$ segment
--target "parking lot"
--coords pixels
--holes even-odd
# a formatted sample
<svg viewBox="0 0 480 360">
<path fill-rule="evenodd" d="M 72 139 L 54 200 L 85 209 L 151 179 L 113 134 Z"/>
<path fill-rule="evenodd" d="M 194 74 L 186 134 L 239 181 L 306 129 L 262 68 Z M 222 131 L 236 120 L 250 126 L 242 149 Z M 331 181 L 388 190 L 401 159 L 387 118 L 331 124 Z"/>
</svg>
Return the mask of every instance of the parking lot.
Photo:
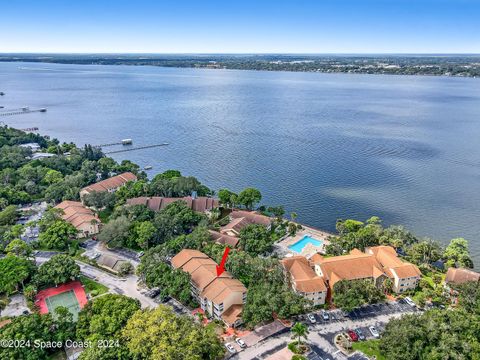
<svg viewBox="0 0 480 360">
<path fill-rule="evenodd" d="M 385 303 L 368 305 L 354 310 L 348 313 L 338 309 L 334 310 L 325 311 L 328 315 L 328 320 L 323 319 L 322 315 L 322 310 L 311 313 L 315 318 L 317 324 L 312 324 L 307 317 L 307 315 L 300 315 L 297 319 L 315 327 L 321 324 L 338 323 L 348 321 L 365 319 L 381 315 L 385 315 L 418 311 L 419 310 L 409 305 L 402 300 L 395 302 L 387 302 Z"/>
<path fill-rule="evenodd" d="M 338 350 L 334 344 L 334 338 L 336 334 L 345 332 L 349 329 L 355 330 L 360 328 L 366 339 L 374 338 L 369 329 L 370 326 L 374 326 L 380 334 L 383 332 L 387 323 L 391 318 L 398 317 L 406 313 L 410 313 L 420 311 L 415 308 L 407 304 L 403 301 L 364 306 L 349 313 L 346 313 L 341 310 L 330 310 L 325 312 L 328 314 L 328 319 L 323 319 L 321 310 L 312 313 L 315 319 L 315 323 L 311 323 L 306 315 L 299 316 L 296 320 L 307 324 L 309 328 L 308 343 L 312 350 L 306 357 L 311 360 L 331 360 L 335 359 L 342 360 L 350 359 L 357 360 L 366 360 L 367 358 L 360 353 L 353 353 L 347 357 Z M 266 340 L 251 346 L 231 357 L 237 359 L 263 359 L 280 350 L 291 341 L 291 335 L 289 332 L 276 335 Z"/>
</svg>

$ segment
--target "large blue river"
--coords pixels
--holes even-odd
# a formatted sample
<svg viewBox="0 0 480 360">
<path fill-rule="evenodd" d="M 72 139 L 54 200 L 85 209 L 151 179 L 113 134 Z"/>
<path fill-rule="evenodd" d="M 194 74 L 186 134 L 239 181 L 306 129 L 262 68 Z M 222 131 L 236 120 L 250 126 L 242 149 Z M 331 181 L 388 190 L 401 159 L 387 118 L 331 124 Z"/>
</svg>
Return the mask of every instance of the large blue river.
<svg viewBox="0 0 480 360">
<path fill-rule="evenodd" d="M 287 211 L 296 211 L 300 222 L 331 231 L 337 218 L 353 218 L 364 220 L 373 215 L 381 216 L 385 224 L 403 224 L 417 234 L 446 242 L 453 237 L 464 237 L 469 240 L 477 266 L 480 260 L 480 79 L 462 78 L 242 71 L 145 67 L 70 65 L 38 63 L 0 63 L 0 90 L 7 94 L 0 98 L 0 105 L 8 108 L 31 107 L 47 107 L 49 111 L 0 118 L 7 124 L 18 128 L 39 127 L 41 133 L 79 144 L 101 144 L 132 138 L 135 146 L 169 142 L 169 146 L 115 154 L 117 160 L 130 159 L 144 166 L 154 166 L 149 175 L 169 169 L 180 169 L 184 175 L 193 175 L 213 189 L 227 187 L 236 191 L 248 186 L 260 188 L 265 204 L 284 205 Z"/>
</svg>

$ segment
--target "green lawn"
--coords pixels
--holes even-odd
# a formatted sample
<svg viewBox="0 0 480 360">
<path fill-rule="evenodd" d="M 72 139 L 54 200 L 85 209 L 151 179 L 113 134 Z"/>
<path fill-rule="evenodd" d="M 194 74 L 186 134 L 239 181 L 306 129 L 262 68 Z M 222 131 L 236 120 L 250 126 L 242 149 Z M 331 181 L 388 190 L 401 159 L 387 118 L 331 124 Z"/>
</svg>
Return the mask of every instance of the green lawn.
<svg viewBox="0 0 480 360">
<path fill-rule="evenodd" d="M 91 296 L 92 297 L 104 294 L 104 293 L 108 292 L 109 288 L 89 278 L 82 275 L 81 274 L 80 279 L 81 282 L 84 286 L 85 292 Z"/>
<path fill-rule="evenodd" d="M 380 353 L 379 346 L 380 341 L 378 340 L 370 340 L 366 341 L 353 342 L 351 347 L 355 350 L 361 351 L 361 352 L 370 357 L 375 356 L 377 360 L 386 360 L 386 358 Z"/>
</svg>

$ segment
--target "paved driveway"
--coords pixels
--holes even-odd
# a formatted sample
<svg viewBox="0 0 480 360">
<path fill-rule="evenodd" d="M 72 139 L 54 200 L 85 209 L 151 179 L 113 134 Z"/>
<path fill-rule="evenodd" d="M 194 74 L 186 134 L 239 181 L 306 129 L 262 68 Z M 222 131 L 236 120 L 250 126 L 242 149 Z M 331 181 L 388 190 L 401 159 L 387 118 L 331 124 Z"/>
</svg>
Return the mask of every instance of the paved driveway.
<svg viewBox="0 0 480 360">
<path fill-rule="evenodd" d="M 6 307 L 4 310 L 0 311 L 0 316 L 18 316 L 22 315 L 24 311 L 26 311 L 30 314 L 30 311 L 27 306 L 25 297 L 21 294 L 16 294 L 10 297 L 10 302 Z"/>
</svg>

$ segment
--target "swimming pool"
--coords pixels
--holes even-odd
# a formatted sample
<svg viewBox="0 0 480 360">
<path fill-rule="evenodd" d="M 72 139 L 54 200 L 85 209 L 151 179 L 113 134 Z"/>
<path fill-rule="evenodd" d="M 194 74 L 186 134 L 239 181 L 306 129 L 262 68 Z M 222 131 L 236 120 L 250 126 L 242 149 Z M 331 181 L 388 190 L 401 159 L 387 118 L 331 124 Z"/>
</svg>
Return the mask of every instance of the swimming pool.
<svg viewBox="0 0 480 360">
<path fill-rule="evenodd" d="M 297 253 L 301 253 L 304 247 L 308 244 L 312 244 L 313 246 L 317 246 L 319 247 L 324 243 L 321 241 L 313 238 L 308 235 L 305 235 L 305 236 L 295 243 L 287 247 L 291 250 Z"/>
</svg>

